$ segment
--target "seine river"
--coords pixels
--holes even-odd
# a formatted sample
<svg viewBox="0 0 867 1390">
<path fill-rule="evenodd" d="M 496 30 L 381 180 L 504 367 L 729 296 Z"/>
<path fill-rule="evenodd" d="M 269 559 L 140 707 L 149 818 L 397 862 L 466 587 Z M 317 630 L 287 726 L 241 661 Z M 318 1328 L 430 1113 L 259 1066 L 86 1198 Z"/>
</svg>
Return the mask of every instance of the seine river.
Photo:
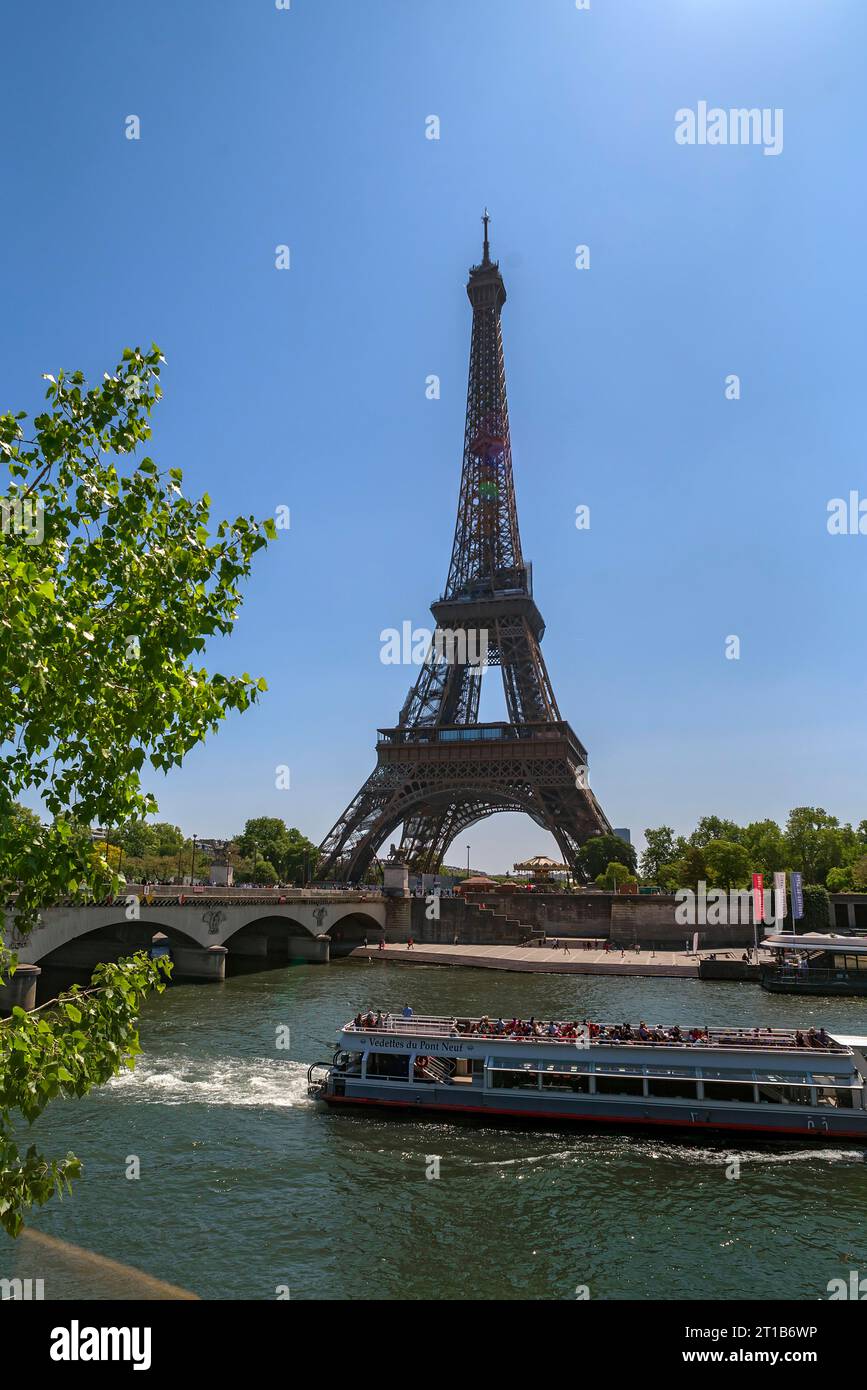
<svg viewBox="0 0 867 1390">
<path fill-rule="evenodd" d="M 821 1024 L 847 1032 L 864 1032 L 867 1016 L 863 1000 L 812 1001 L 765 995 L 755 986 L 678 980 L 526 975 L 347 961 L 236 977 L 219 986 L 175 986 L 147 1006 L 142 1022 L 143 1055 L 135 1069 L 84 1100 L 53 1105 L 33 1134 L 52 1154 L 74 1148 L 86 1170 L 73 1195 L 34 1213 L 33 1226 L 212 1299 L 275 1299 L 287 1286 L 292 1299 L 574 1299 L 580 1285 L 597 1299 L 825 1299 L 830 1279 L 867 1271 L 867 1151 L 826 1146 L 737 1144 L 728 1149 L 690 1141 L 476 1127 L 323 1112 L 306 1097 L 306 1065 L 330 1057 L 335 1026 L 364 1006 L 398 1009 L 408 1000 L 421 1013 L 529 1014 L 694 1024 Z M 48 1298 L 82 1294 L 73 1275 L 49 1279 Z M 14 1273 L 15 1255 L 2 1235 L 3 1274 Z M 140 1158 L 140 1178 L 125 1176 L 130 1155 Z M 439 1156 L 439 1179 L 424 1176 L 432 1155 Z M 278 1050 L 278 1032 L 289 1027 L 292 1046 Z M 740 1177 L 725 1176 L 733 1154 L 740 1158 Z"/>
</svg>

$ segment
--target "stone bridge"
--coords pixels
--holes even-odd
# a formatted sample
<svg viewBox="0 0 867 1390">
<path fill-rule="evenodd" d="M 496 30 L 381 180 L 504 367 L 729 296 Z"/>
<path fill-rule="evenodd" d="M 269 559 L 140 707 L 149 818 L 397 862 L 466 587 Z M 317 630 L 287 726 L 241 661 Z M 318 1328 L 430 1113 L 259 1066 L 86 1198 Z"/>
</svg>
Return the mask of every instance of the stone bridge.
<svg viewBox="0 0 867 1390">
<path fill-rule="evenodd" d="M 200 893 L 153 889 L 147 893 L 131 884 L 126 894 L 109 902 L 85 905 L 63 904 L 42 911 L 38 927 L 21 939 L 9 931 L 7 944 L 18 953 L 19 967 L 8 989 L 0 992 L 0 1010 L 18 1002 L 29 1008 L 42 969 L 88 974 L 97 963 L 114 960 L 154 945 L 169 951 L 174 963 L 173 979 L 215 981 L 225 978 L 227 956 L 248 968 L 267 968 L 295 962 L 327 963 L 332 956 L 346 955 L 366 938 L 372 944 L 384 937 L 396 904 L 379 894 L 355 892 L 277 892 L 221 889 Z"/>
</svg>

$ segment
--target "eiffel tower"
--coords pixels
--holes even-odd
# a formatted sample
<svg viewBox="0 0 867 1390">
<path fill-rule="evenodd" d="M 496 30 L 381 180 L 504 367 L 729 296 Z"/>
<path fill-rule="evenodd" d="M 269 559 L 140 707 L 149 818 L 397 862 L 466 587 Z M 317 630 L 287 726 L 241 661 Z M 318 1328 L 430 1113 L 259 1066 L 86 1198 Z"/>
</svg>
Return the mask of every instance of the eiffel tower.
<svg viewBox="0 0 867 1390">
<path fill-rule="evenodd" d="M 575 869 L 579 846 L 589 837 L 612 830 L 587 782 L 587 751 L 559 711 L 540 647 L 545 625 L 533 597 L 532 568 L 522 555 L 513 482 L 501 323 L 506 292 L 499 265 L 490 259 L 488 215 L 485 211 L 482 261 L 470 270 L 467 291 L 473 314 L 462 475 L 452 556 L 444 595 L 430 607 L 438 630 L 395 726 L 378 730 L 376 767 L 321 845 L 317 878 L 354 882 L 362 878 L 383 841 L 402 825 L 401 855 L 415 871 L 436 873 L 452 840 L 470 825 L 496 811 L 522 811 L 555 837 L 565 862 Z M 478 713 L 484 664 L 501 667 L 508 722 L 478 723 Z"/>
</svg>

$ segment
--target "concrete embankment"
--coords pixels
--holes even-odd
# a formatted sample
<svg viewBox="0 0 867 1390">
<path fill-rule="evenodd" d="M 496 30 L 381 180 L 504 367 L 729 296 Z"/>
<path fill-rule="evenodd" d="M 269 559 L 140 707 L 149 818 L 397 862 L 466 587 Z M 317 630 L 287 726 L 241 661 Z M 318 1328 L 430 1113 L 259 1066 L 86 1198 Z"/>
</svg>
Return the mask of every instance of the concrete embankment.
<svg viewBox="0 0 867 1390">
<path fill-rule="evenodd" d="M 375 947 L 359 947 L 352 952 L 352 958 L 366 957 L 381 962 L 401 964 L 455 966 L 520 972 L 595 975 L 644 976 L 699 978 L 699 959 L 683 952 L 659 951 L 653 953 L 588 950 L 573 946 L 567 951 L 546 947 L 521 947 L 502 945 L 450 945 L 427 943 L 408 949 L 405 943 L 389 943 L 381 950 Z"/>
</svg>

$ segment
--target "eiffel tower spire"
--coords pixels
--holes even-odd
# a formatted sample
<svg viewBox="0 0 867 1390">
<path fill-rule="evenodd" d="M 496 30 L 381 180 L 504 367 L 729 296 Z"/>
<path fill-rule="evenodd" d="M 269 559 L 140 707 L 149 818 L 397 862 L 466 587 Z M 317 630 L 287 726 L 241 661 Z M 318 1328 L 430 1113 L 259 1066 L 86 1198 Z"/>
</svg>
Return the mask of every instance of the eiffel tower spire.
<svg viewBox="0 0 867 1390">
<path fill-rule="evenodd" d="M 525 581 L 514 493 L 500 314 L 507 296 L 498 263 L 490 261 L 488 230 L 489 217 L 486 210 L 483 261 L 470 270 L 467 292 L 473 314 L 462 476 L 454 543 L 445 596 L 453 597 L 514 587 Z"/>
<path fill-rule="evenodd" d="M 431 607 L 438 632 L 450 635 L 447 659 L 433 645 L 401 710 L 397 727 L 379 730 L 376 768 L 322 844 L 319 878 L 361 878 L 383 840 L 403 824 L 402 853 L 417 870 L 435 872 L 452 840 L 466 827 L 497 810 L 524 811 L 555 836 L 565 860 L 574 866 L 581 842 L 611 828 L 587 783 L 585 748 L 561 717 L 540 648 L 545 624 L 532 596 L 532 571 L 522 555 L 513 478 L 501 321 L 506 292 L 498 263 L 490 260 L 489 215 L 485 209 L 482 261 L 470 269 L 467 291 L 473 316 L 462 471 L 455 533 L 445 592 Z M 484 666 L 501 666 L 508 723 L 480 724 L 477 719 Z"/>
</svg>

